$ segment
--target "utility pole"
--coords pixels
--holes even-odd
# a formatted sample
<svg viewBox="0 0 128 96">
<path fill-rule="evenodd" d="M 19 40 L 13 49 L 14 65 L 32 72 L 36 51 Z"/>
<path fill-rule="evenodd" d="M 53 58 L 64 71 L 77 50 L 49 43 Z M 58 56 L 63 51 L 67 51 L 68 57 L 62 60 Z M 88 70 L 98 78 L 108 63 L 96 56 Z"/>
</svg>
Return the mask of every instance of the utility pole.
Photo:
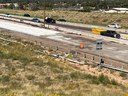
<svg viewBox="0 0 128 96">
<path fill-rule="evenodd" d="M 44 0 L 44 28 L 45 26 L 45 16 L 46 4 L 46 0 Z"/>
</svg>

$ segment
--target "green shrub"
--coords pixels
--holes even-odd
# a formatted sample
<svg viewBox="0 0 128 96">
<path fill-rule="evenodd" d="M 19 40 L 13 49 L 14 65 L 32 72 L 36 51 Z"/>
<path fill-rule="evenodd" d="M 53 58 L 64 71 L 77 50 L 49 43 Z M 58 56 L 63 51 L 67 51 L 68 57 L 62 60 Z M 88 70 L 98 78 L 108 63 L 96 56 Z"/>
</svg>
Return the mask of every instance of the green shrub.
<svg viewBox="0 0 128 96">
<path fill-rule="evenodd" d="M 105 85 L 110 84 L 110 81 L 108 77 L 102 74 L 98 77 L 99 82 Z"/>
<path fill-rule="evenodd" d="M 40 60 L 34 60 L 33 64 L 37 66 L 43 67 L 45 64 L 43 63 L 43 59 L 42 61 Z"/>
<path fill-rule="evenodd" d="M 9 82 L 10 80 L 10 76 L 8 75 L 2 75 L 1 80 L 3 83 Z"/>
<path fill-rule="evenodd" d="M 123 72 L 121 72 L 120 75 L 122 77 L 127 77 L 127 74 Z"/>
<path fill-rule="evenodd" d="M 120 85 L 113 79 L 112 78 L 111 83 L 113 85 Z"/>
<path fill-rule="evenodd" d="M 80 77 L 80 72 L 78 72 L 74 71 L 76 72 L 71 72 L 70 75 L 71 78 L 74 79 L 79 79 Z"/>
<path fill-rule="evenodd" d="M 71 79 L 69 75 L 59 75 L 58 74 L 57 79 L 64 81 Z"/>
<path fill-rule="evenodd" d="M 20 89 L 22 86 L 23 85 L 19 82 L 15 80 L 14 80 L 10 82 L 10 87 L 8 88 L 15 89 Z"/>
<path fill-rule="evenodd" d="M 99 82 L 98 78 L 94 79 L 92 79 L 88 82 L 90 83 L 99 85 L 97 84 L 100 84 L 100 80 Z"/>
<path fill-rule="evenodd" d="M 33 75 L 28 75 L 27 78 L 29 80 L 34 80 L 35 78 L 35 76 Z"/>
</svg>

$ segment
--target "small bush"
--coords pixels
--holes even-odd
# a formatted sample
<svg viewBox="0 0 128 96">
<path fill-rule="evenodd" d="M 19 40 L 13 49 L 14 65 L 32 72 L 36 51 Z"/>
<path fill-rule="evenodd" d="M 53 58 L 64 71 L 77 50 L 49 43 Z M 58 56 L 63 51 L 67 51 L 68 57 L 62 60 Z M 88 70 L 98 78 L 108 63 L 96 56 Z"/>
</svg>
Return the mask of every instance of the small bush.
<svg viewBox="0 0 128 96">
<path fill-rule="evenodd" d="M 13 89 L 20 89 L 22 86 L 23 85 L 19 82 L 15 80 L 14 80 L 10 82 L 10 88 Z"/>
<path fill-rule="evenodd" d="M 44 66 L 43 59 L 42 61 L 40 60 L 35 60 L 33 63 L 34 65 L 42 67 Z"/>
<path fill-rule="evenodd" d="M 120 85 L 113 79 L 112 78 L 111 83 L 113 85 Z"/>
<path fill-rule="evenodd" d="M 93 84 L 98 84 L 96 85 L 100 84 L 100 82 L 97 78 L 95 79 L 91 79 L 91 81 L 88 81 Z"/>
<path fill-rule="evenodd" d="M 8 75 L 2 75 L 1 80 L 3 83 L 9 82 L 10 80 L 10 76 Z"/>
<path fill-rule="evenodd" d="M 108 77 L 102 74 L 98 77 L 99 82 L 105 85 L 110 84 L 110 81 Z"/>
<path fill-rule="evenodd" d="M 47 81 L 51 81 L 51 77 L 45 77 L 46 82 Z"/>
<path fill-rule="evenodd" d="M 70 72 L 70 77 L 73 79 L 79 79 L 80 77 L 80 73 L 78 72 L 72 72 L 71 74 Z"/>
<path fill-rule="evenodd" d="M 27 76 L 27 79 L 30 80 L 34 80 L 35 78 L 35 76 L 31 75 Z"/>
<path fill-rule="evenodd" d="M 127 74 L 122 72 L 120 74 L 121 77 L 127 77 Z"/>
<path fill-rule="evenodd" d="M 107 22 L 109 20 L 107 19 L 103 19 L 103 22 Z"/>
<path fill-rule="evenodd" d="M 69 75 L 59 75 L 58 74 L 57 79 L 64 81 L 71 79 Z"/>
</svg>

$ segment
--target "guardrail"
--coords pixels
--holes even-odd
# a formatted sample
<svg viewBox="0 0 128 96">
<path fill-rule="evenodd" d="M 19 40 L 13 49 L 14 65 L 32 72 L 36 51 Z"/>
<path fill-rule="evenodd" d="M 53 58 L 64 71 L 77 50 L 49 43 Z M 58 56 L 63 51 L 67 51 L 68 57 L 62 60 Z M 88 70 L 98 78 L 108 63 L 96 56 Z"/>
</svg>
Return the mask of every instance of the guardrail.
<svg viewBox="0 0 128 96">
<path fill-rule="evenodd" d="M 123 72 L 128 73 L 128 63 L 117 60 L 111 59 L 112 58 L 102 57 L 104 56 L 98 57 L 100 56 L 88 53 L 85 53 L 85 61 L 88 62 L 92 62 L 89 64 L 92 64 L 99 65 L 99 66 L 111 69 L 118 71 L 119 71 Z M 100 64 L 101 57 L 104 61 L 104 63 L 102 64 Z"/>
<path fill-rule="evenodd" d="M 116 71 L 125 72 L 123 73 L 128 73 L 128 65 L 125 63 L 124 63 L 117 61 L 105 58 L 102 59 L 105 61 L 105 62 L 101 64 L 99 62 L 100 57 L 98 57 L 98 56 L 86 53 L 85 61 L 79 61 L 67 58 L 63 57 L 65 56 L 60 56 L 56 54 L 50 54 L 50 56 L 52 56 L 56 58 L 60 58 L 66 60 L 64 61 L 68 61 L 76 64 L 83 65 L 89 64 L 90 65 L 94 65 L 106 68 L 111 69 Z M 114 62 L 117 62 L 118 64 L 113 63 Z M 109 60 L 110 62 L 108 62 Z M 112 62 L 110 61 L 114 61 Z"/>
<path fill-rule="evenodd" d="M 116 68 L 112 66 L 108 66 L 108 64 L 102 64 L 101 66 L 106 68 L 111 69 L 122 72 L 127 73 L 128 73 L 128 70 L 123 69 L 119 68 Z"/>
</svg>

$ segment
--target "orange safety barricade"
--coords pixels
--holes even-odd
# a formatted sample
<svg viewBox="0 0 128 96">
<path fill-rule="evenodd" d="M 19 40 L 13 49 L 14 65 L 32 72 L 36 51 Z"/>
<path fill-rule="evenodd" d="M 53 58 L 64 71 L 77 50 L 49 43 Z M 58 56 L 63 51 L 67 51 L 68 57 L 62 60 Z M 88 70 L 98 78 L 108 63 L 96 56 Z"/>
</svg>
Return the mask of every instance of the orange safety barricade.
<svg viewBox="0 0 128 96">
<path fill-rule="evenodd" d="M 83 49 L 84 47 L 84 43 L 80 43 L 80 48 Z"/>
</svg>

